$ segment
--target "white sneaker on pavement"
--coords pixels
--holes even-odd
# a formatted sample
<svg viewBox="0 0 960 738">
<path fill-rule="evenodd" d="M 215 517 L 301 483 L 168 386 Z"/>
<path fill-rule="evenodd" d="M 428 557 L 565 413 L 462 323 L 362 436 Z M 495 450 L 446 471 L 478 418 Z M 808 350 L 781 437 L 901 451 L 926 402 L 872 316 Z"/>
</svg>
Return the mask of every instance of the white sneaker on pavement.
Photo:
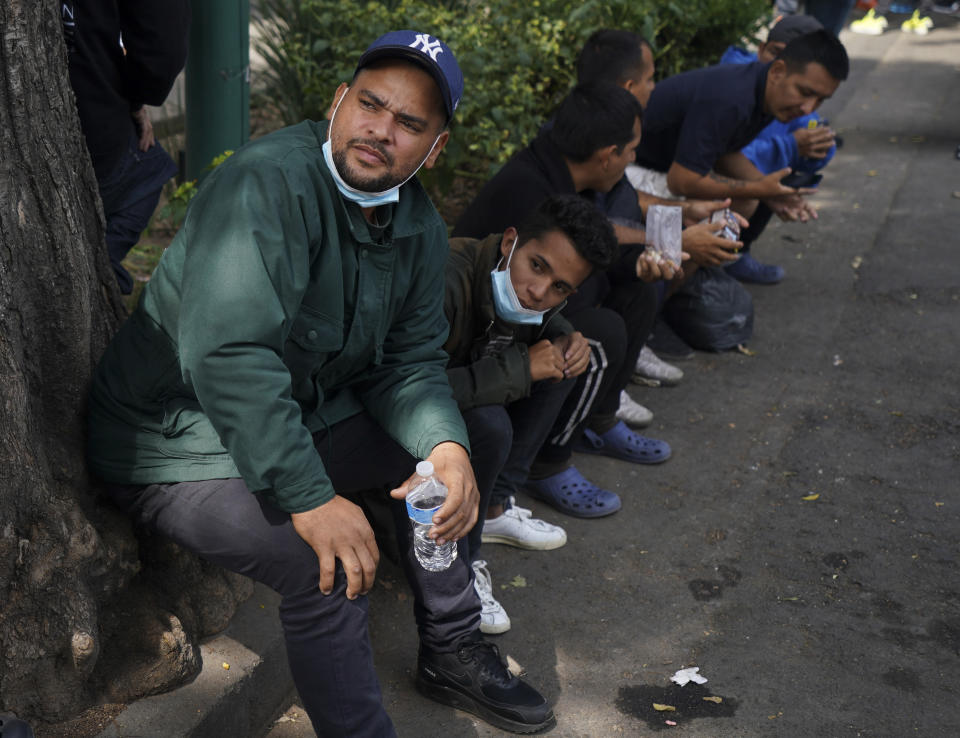
<svg viewBox="0 0 960 738">
<path fill-rule="evenodd" d="M 471 564 L 475 575 L 474 586 L 482 604 L 480 630 L 483 634 L 499 634 L 508 631 L 511 626 L 509 617 L 503 608 L 493 595 L 492 580 L 484 560 L 476 560 Z"/>
<path fill-rule="evenodd" d="M 635 428 L 645 427 L 651 423 L 654 417 L 652 412 L 644 406 L 638 403 L 623 389 L 620 395 L 620 403 L 619 408 L 616 413 L 616 418 Z"/>
<path fill-rule="evenodd" d="M 659 358 L 649 347 L 643 346 L 636 362 L 633 378 L 634 383 L 656 386 L 662 385 L 671 386 L 678 384 L 683 377 L 683 371 Z"/>
<path fill-rule="evenodd" d="M 567 535 L 563 528 L 532 517 L 532 511 L 515 505 L 511 496 L 511 505 L 497 518 L 488 518 L 484 521 L 481 539 L 483 543 L 498 543 L 530 550 L 551 550 L 563 546 L 567 540 Z"/>
</svg>

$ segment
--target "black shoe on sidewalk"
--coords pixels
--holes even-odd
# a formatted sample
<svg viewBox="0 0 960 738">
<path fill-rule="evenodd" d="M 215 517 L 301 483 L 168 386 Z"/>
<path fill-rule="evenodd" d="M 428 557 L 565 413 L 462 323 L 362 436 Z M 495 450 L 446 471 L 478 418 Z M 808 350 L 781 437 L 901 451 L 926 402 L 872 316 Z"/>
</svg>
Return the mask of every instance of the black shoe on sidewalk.
<svg viewBox="0 0 960 738">
<path fill-rule="evenodd" d="M 555 720 L 551 707 L 536 690 L 509 672 L 501 660 L 497 646 L 483 640 L 462 641 L 453 653 L 440 653 L 429 650 L 421 645 L 415 686 L 425 696 L 436 701 L 474 714 L 496 727 L 515 733 L 533 733 L 554 726 Z"/>
</svg>

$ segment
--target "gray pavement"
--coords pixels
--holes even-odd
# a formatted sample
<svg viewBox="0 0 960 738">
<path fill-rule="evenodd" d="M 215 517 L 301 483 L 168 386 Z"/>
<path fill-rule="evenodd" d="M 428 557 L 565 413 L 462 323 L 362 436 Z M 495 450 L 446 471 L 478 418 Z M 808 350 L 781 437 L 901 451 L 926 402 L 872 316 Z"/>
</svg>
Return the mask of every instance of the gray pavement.
<svg viewBox="0 0 960 738">
<path fill-rule="evenodd" d="M 632 388 L 633 396 L 657 413 L 649 434 L 670 441 L 675 457 L 660 467 L 639 467 L 590 455 L 575 459 L 589 478 L 622 494 L 624 509 L 610 518 L 588 521 L 568 518 L 526 498 L 518 502 L 567 529 L 569 541 L 563 549 L 542 553 L 485 546 L 497 594 L 514 624 L 496 643 L 556 705 L 556 736 L 649 736 L 668 730 L 684 736 L 938 737 L 960 735 L 960 576 L 956 567 L 960 537 L 960 411 L 958 327 L 960 308 L 960 166 L 960 23 L 938 16 L 938 28 L 925 38 L 890 32 L 881 37 L 842 36 L 854 61 L 851 78 L 823 110 L 845 139 L 815 199 L 822 217 L 812 224 L 773 224 L 755 247 L 757 258 L 785 265 L 788 279 L 774 288 L 752 288 L 756 309 L 753 354 L 702 354 L 681 365 L 688 376 L 676 389 Z M 506 736 L 469 715 L 426 701 L 411 686 L 417 644 L 408 589 L 398 569 L 386 562 L 371 597 L 371 628 L 384 698 L 400 736 Z M 219 645 L 246 644 L 232 682 L 208 681 L 188 709 L 202 715 L 241 713 L 286 685 L 274 666 L 278 652 L 271 596 L 259 590 L 244 612 L 256 633 L 228 631 Z M 269 738 L 312 736 L 303 713 L 293 708 L 269 729 Z M 242 736 L 238 727 L 198 718 L 177 736 Z M 117 719 L 125 728 L 108 735 L 169 736 L 151 719 L 123 720 L 140 702 Z M 709 681 L 705 685 L 671 686 L 673 672 L 694 664 Z M 182 702 L 154 703 L 154 715 L 187 710 Z M 256 715 L 248 720 L 247 735 L 262 735 Z M 224 659 L 214 654 L 204 669 L 223 670 Z M 672 705 L 676 711 L 657 712 L 652 703 Z M 177 700 L 177 693 L 151 700 Z"/>
</svg>

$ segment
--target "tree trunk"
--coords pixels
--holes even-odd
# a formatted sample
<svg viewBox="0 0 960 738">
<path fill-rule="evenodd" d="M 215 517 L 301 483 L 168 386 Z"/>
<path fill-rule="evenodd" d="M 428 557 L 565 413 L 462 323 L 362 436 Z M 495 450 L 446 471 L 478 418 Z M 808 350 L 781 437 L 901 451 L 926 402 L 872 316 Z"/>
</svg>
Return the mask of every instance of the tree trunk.
<svg viewBox="0 0 960 738">
<path fill-rule="evenodd" d="M 249 593 L 250 583 L 206 565 L 165 542 L 138 542 L 124 516 L 96 498 L 84 464 L 84 409 L 92 369 L 125 312 L 106 253 L 97 185 L 80 130 L 69 80 L 58 2 L 0 1 L 0 475 L 0 710 L 28 719 L 61 720 L 103 699 L 122 701 L 172 687 L 194 676 L 199 668 L 197 638 L 224 627 L 239 600 Z"/>
</svg>

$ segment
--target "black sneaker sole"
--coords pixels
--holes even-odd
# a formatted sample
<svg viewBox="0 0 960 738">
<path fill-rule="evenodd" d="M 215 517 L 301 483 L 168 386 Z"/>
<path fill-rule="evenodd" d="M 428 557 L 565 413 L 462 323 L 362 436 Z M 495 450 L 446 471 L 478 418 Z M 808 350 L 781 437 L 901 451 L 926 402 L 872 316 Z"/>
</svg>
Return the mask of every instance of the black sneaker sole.
<svg viewBox="0 0 960 738">
<path fill-rule="evenodd" d="M 452 688 L 428 681 L 418 673 L 415 682 L 417 690 L 424 696 L 435 701 L 478 716 L 489 724 L 507 731 L 519 734 L 533 734 L 554 727 L 556 723 L 555 716 L 551 712 L 546 720 L 538 724 L 525 723 L 510 719 L 492 710 L 472 697 Z"/>
</svg>

